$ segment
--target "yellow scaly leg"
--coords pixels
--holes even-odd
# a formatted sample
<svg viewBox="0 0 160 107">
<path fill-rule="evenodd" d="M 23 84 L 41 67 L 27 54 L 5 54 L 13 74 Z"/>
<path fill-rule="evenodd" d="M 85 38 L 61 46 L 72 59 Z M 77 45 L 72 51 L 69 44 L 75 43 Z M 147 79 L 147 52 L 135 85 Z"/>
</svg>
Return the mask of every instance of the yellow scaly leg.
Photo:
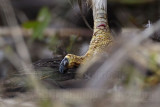
<svg viewBox="0 0 160 107">
<path fill-rule="evenodd" d="M 85 62 L 96 55 L 103 53 L 104 48 L 109 48 L 113 41 L 113 38 L 110 32 L 108 24 L 107 16 L 107 12 L 106 7 L 107 7 L 105 2 L 107 1 L 105 0 L 92 0 L 93 9 L 94 23 L 94 30 L 92 38 L 90 43 L 89 48 L 86 54 L 82 56 L 78 56 L 71 54 L 66 55 L 62 61 L 61 61 L 59 69 L 60 72 L 63 73 L 69 68 L 71 68 L 76 67 Z"/>
</svg>

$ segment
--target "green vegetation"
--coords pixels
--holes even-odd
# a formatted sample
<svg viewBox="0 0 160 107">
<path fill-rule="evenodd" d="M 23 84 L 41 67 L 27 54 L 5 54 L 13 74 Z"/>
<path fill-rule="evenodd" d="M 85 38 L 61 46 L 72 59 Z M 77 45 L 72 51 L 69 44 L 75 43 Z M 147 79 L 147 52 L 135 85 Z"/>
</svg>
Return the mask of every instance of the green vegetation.
<svg viewBox="0 0 160 107">
<path fill-rule="evenodd" d="M 32 29 L 33 32 L 32 37 L 33 39 L 37 39 L 42 40 L 43 38 L 43 33 L 46 27 L 48 27 L 49 24 L 51 20 L 51 14 L 48 8 L 47 7 L 43 7 L 39 12 L 38 17 L 37 15 L 37 20 L 35 21 L 30 21 L 23 24 L 23 27 L 28 29 Z"/>
</svg>

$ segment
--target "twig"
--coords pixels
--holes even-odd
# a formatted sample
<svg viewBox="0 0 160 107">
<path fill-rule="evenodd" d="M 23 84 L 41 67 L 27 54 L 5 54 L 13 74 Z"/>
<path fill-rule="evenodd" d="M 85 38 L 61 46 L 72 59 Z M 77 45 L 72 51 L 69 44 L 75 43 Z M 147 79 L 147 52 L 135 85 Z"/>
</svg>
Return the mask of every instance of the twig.
<svg viewBox="0 0 160 107">
<path fill-rule="evenodd" d="M 44 35 L 45 36 L 52 36 L 57 35 L 61 37 L 70 37 L 68 36 L 73 35 L 85 37 L 91 37 L 92 35 L 92 31 L 89 30 L 84 28 L 85 29 L 81 28 L 62 28 L 58 29 L 52 28 L 47 28 L 46 30 L 45 28 Z M 9 27 L 0 27 L 0 35 L 2 36 L 6 36 L 11 35 L 11 32 Z M 21 28 L 19 26 L 19 30 L 22 32 L 23 36 L 31 36 L 32 34 L 32 30 Z M 17 32 L 17 27 L 13 27 L 12 29 L 16 32 Z"/>
</svg>

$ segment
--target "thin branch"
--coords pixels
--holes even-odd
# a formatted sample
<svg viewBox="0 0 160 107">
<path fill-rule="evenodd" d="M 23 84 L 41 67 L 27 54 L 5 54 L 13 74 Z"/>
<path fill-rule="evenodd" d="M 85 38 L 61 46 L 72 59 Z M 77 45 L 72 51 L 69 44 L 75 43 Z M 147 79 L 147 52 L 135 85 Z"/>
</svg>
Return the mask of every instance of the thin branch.
<svg viewBox="0 0 160 107">
<path fill-rule="evenodd" d="M 73 35 L 85 37 L 91 37 L 92 35 L 92 31 L 89 30 L 84 28 L 85 29 L 81 28 L 62 28 L 58 29 L 52 28 L 49 28 L 45 29 L 45 30 L 43 35 L 47 37 L 48 37 L 52 36 L 57 35 L 61 37 L 70 37 L 68 36 Z M 0 27 L 0 35 L 2 36 L 6 36 L 11 35 L 11 33 L 9 27 Z M 32 30 L 21 28 L 19 26 L 19 29 L 21 32 L 23 36 L 31 36 L 32 34 Z M 16 32 L 17 32 L 17 27 L 13 27 L 12 29 Z"/>
</svg>

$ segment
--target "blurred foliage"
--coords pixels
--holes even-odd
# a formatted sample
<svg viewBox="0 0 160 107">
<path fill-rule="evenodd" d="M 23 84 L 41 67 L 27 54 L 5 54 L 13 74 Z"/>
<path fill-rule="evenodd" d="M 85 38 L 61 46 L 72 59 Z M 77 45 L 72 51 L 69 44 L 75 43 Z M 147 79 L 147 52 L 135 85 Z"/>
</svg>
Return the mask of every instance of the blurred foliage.
<svg viewBox="0 0 160 107">
<path fill-rule="evenodd" d="M 37 15 L 37 20 L 36 21 L 32 21 L 26 22 L 23 24 L 23 27 L 28 29 L 32 29 L 33 32 L 32 37 L 33 39 L 37 39 L 42 40 L 43 38 L 43 33 L 45 29 L 49 24 L 51 20 L 51 14 L 48 8 L 47 7 L 43 7 L 39 12 L 38 17 Z"/>
<path fill-rule="evenodd" d="M 39 103 L 39 107 L 53 107 L 52 100 L 48 98 L 44 99 L 45 98 L 41 99 L 40 99 Z"/>
<path fill-rule="evenodd" d="M 125 4 L 141 4 L 151 2 L 156 0 L 109 0 L 109 2 L 117 2 Z"/>
<path fill-rule="evenodd" d="M 49 49 L 53 51 L 53 53 L 56 53 L 54 54 L 58 53 L 58 47 L 60 47 L 61 43 L 62 43 L 60 39 L 59 39 L 57 35 L 55 35 L 50 38 L 49 39 Z"/>
<path fill-rule="evenodd" d="M 154 71 L 158 71 L 159 67 L 158 67 L 156 59 L 157 59 L 157 57 L 156 53 L 152 53 L 150 56 L 149 63 L 149 68 L 153 70 Z"/>
<path fill-rule="evenodd" d="M 71 35 L 69 39 L 69 45 L 67 47 L 67 51 L 68 53 L 71 52 L 72 49 L 74 44 L 75 44 L 76 40 L 77 40 L 77 36 L 73 35 Z"/>
<path fill-rule="evenodd" d="M 65 54 L 66 52 L 69 53 L 73 50 L 74 46 L 76 43 L 78 36 L 72 35 L 71 34 L 68 38 L 62 39 L 58 37 L 60 36 L 56 35 L 54 35 L 50 38 L 49 39 L 49 45 L 48 45 L 50 50 L 54 53 L 52 54 L 62 54 L 62 51 L 64 51 Z M 67 43 L 66 44 L 64 43 L 66 40 Z M 63 46 L 63 49 L 62 48 Z"/>
<path fill-rule="evenodd" d="M 130 85 L 134 80 L 134 85 L 138 85 L 143 84 L 144 77 L 145 76 L 141 74 L 139 70 L 135 68 L 132 64 L 126 64 L 126 65 L 122 67 L 121 71 L 123 71 L 123 73 L 125 76 L 124 81 L 123 79 L 123 83 L 127 86 L 131 86 Z"/>
<path fill-rule="evenodd" d="M 158 64 L 157 63 L 157 58 L 158 60 L 157 55 L 156 53 L 152 53 L 150 56 L 148 63 L 150 71 L 152 72 L 152 75 L 150 77 L 146 78 L 146 82 L 150 84 L 150 85 L 154 85 L 153 86 L 160 82 L 160 78 L 159 80 L 160 76 L 160 68 Z"/>
</svg>

